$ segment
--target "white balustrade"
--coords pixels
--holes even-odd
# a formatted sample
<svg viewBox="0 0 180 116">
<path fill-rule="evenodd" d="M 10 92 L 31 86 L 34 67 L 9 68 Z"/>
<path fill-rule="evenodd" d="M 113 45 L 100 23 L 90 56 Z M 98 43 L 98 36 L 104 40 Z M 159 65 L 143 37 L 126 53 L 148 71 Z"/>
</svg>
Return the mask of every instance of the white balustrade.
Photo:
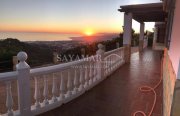
<svg viewBox="0 0 180 116">
<path fill-rule="evenodd" d="M 118 48 L 114 50 L 108 52 L 104 52 L 104 45 L 98 45 L 98 50 L 96 55 L 80 60 L 67 63 L 64 63 L 46 67 L 31 69 L 25 61 L 27 59 L 27 55 L 25 52 L 21 52 L 16 56 L 20 62 L 17 66 L 17 71 L 5 73 L 0 73 L 0 81 L 6 82 L 6 91 L 7 95 L 6 99 L 7 115 L 15 115 L 30 116 L 37 115 L 60 106 L 64 103 L 66 103 L 75 98 L 79 96 L 99 83 L 104 79 L 111 74 L 124 63 L 124 48 Z M 18 80 L 18 98 L 19 98 L 18 102 L 19 106 L 17 111 L 13 111 L 13 97 L 11 91 L 11 80 Z M 34 79 L 34 97 L 35 103 L 32 103 L 31 100 L 30 77 Z M 43 78 L 43 84 L 41 81 Z M 41 94 L 41 89 L 43 90 Z M 51 92 L 48 91 L 51 90 Z M 43 99 L 43 101 L 40 100 Z"/>
<path fill-rule="evenodd" d="M 68 89 L 67 96 L 70 97 L 71 97 L 74 86 L 73 79 L 71 75 L 71 69 L 68 70 L 68 75 L 67 88 Z"/>
<path fill-rule="evenodd" d="M 57 97 L 58 92 L 58 88 L 57 84 L 58 80 L 57 81 L 58 74 L 57 73 L 53 73 L 53 80 L 52 89 L 52 93 L 53 97 L 52 95 L 52 101 L 55 102 L 58 100 Z"/>
<path fill-rule="evenodd" d="M 6 82 L 6 91 L 7 95 L 6 100 L 6 106 L 8 110 L 7 113 L 8 116 L 13 116 L 13 101 L 11 89 L 11 82 Z"/>
<path fill-rule="evenodd" d="M 19 52 L 17 55 L 17 57 L 19 61 L 20 62 L 16 65 L 17 73 L 18 73 L 17 75 L 18 87 L 17 85 L 18 93 L 18 107 L 20 114 L 20 115 L 25 116 L 30 116 L 32 115 L 31 108 L 31 97 L 30 80 L 30 66 L 24 61 L 26 61 L 28 56 L 27 55 L 25 52 Z"/>
<path fill-rule="evenodd" d="M 74 84 L 75 88 L 74 89 L 75 93 L 78 93 L 78 89 L 80 85 L 79 78 L 79 71 L 76 67 L 75 69 L 74 72 L 75 70 L 74 75 Z"/>
<path fill-rule="evenodd" d="M 97 69 L 95 67 L 96 65 L 94 60 L 92 63 L 93 67 L 92 65 L 93 73 L 92 71 L 93 75 L 93 82 L 96 82 L 97 78 L 96 77 L 96 71 Z"/>
<path fill-rule="evenodd" d="M 48 98 L 49 94 L 48 87 L 48 76 L 44 75 L 44 88 L 43 92 L 44 100 L 43 102 L 45 106 L 49 104 Z"/>
<path fill-rule="evenodd" d="M 41 97 L 40 88 L 40 84 L 38 78 L 39 77 L 34 77 L 35 81 L 35 94 L 34 92 L 35 105 L 36 109 L 40 108 L 41 107 L 40 102 Z"/>
<path fill-rule="evenodd" d="M 93 82 L 93 69 L 92 69 L 92 64 L 91 61 L 89 61 L 89 85 L 92 85 L 92 82 Z M 90 59 L 89 59 L 90 60 Z"/>
<path fill-rule="evenodd" d="M 85 68 L 85 87 L 86 89 L 89 85 L 89 72 L 88 67 L 89 69 L 87 61 L 84 68 Z"/>
<path fill-rule="evenodd" d="M 84 90 L 84 85 L 85 83 L 84 72 L 85 71 L 82 64 L 79 69 L 80 71 L 80 91 Z"/>
<path fill-rule="evenodd" d="M 60 90 L 60 99 L 61 101 L 65 99 L 65 94 L 66 90 L 65 83 L 64 77 L 65 78 L 63 73 L 61 73 L 61 77 Z"/>
<path fill-rule="evenodd" d="M 120 66 L 125 63 L 124 58 L 124 48 L 122 47 L 117 49 L 116 49 L 105 53 L 105 57 L 104 60 L 105 64 L 105 68 L 104 75 L 107 77 L 108 76 Z"/>
</svg>

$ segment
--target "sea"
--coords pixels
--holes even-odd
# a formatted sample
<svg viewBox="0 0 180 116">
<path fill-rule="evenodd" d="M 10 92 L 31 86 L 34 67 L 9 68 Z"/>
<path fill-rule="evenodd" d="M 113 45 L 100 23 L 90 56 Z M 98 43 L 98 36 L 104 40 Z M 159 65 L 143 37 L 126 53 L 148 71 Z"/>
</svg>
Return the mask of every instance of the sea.
<svg viewBox="0 0 180 116">
<path fill-rule="evenodd" d="M 78 37 L 82 36 L 79 34 L 63 33 L 50 33 L 34 32 L 0 32 L 0 39 L 13 38 L 15 38 L 21 41 L 62 41 L 73 40 L 70 38 L 74 37 Z"/>
</svg>

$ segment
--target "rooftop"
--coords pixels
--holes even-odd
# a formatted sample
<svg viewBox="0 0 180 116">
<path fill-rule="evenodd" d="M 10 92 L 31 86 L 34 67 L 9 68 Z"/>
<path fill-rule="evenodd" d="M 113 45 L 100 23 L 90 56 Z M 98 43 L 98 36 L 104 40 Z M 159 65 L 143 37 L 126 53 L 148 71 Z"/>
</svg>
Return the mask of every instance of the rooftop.
<svg viewBox="0 0 180 116">
<path fill-rule="evenodd" d="M 119 8 L 118 11 L 128 13 L 132 13 L 133 15 L 133 19 L 134 19 L 139 22 L 161 22 L 165 21 L 165 17 L 167 16 L 167 13 L 163 11 L 163 3 L 153 3 L 149 4 L 142 4 L 132 5 L 120 6 L 120 10 Z"/>
</svg>

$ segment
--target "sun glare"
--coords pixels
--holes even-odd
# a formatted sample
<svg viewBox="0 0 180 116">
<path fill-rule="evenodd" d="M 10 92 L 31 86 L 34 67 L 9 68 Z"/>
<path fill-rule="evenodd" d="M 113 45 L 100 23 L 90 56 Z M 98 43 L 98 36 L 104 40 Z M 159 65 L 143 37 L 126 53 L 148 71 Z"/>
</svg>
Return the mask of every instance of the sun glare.
<svg viewBox="0 0 180 116">
<path fill-rule="evenodd" d="M 85 30 L 84 34 L 87 36 L 92 36 L 94 34 L 92 30 L 88 29 L 89 30 Z"/>
</svg>

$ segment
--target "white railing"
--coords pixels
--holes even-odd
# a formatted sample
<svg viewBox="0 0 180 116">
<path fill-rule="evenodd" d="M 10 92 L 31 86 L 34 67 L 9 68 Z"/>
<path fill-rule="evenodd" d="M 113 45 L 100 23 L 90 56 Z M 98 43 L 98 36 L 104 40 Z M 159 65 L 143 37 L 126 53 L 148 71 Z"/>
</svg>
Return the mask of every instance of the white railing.
<svg viewBox="0 0 180 116">
<path fill-rule="evenodd" d="M 60 106 L 83 94 L 86 91 L 90 89 L 96 85 L 115 71 L 119 67 L 124 63 L 124 48 L 122 47 L 105 53 L 103 50 L 103 45 L 99 44 L 98 47 L 99 48 L 96 55 L 76 61 L 71 62 L 52 66 L 44 67 L 40 68 L 30 69 L 29 65 L 25 62 L 27 58 L 27 54 L 24 52 L 19 52 L 17 56 L 19 63 L 16 67 L 17 71 L 5 73 L 0 73 L 0 81 L 6 83 L 6 101 L 7 113 L 2 115 L 14 116 L 13 115 L 19 116 L 17 115 L 24 116 L 32 116 L 37 115 L 55 108 Z M 18 83 L 17 90 L 18 88 L 18 110 L 13 112 L 13 98 L 11 88 L 11 82 L 16 79 Z M 34 102 L 31 101 L 31 96 L 33 94 Z M 33 81 L 33 85 L 31 82 L 29 81 Z M 33 87 L 34 91 L 31 91 Z"/>
<path fill-rule="evenodd" d="M 124 56 L 124 47 L 122 47 L 117 49 L 116 49 L 105 53 L 105 55 L 104 62 L 105 60 L 104 65 L 105 65 L 104 74 L 105 76 L 109 76 L 111 74 L 118 68 L 120 68 L 118 67 L 125 63 Z"/>
</svg>

